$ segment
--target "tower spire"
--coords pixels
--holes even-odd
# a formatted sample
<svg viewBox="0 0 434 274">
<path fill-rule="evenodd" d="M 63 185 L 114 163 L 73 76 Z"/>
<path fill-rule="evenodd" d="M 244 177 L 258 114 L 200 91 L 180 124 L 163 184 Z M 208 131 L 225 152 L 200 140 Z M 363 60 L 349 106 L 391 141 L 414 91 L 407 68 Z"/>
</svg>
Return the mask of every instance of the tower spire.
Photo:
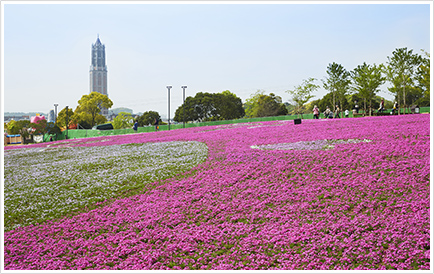
<svg viewBox="0 0 434 274">
<path fill-rule="evenodd" d="M 92 44 L 91 61 L 90 72 L 89 70 L 90 76 L 90 93 L 95 91 L 108 96 L 107 91 L 107 68 L 105 60 L 105 46 L 101 42 L 99 38 L 99 34 L 98 32 L 96 43 Z M 107 117 L 108 113 L 108 110 L 103 108 L 101 113 Z"/>
<path fill-rule="evenodd" d="M 99 38 L 99 32 L 97 35 L 97 39 L 95 45 L 102 45 L 102 44 Z"/>
</svg>

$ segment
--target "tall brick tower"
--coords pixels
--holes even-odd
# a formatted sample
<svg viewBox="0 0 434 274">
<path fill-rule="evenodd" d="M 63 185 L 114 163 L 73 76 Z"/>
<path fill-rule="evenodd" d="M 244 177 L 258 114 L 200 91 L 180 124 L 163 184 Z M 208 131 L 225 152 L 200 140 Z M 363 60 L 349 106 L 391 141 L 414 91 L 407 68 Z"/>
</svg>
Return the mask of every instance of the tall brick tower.
<svg viewBox="0 0 434 274">
<path fill-rule="evenodd" d="M 98 35 L 97 39 L 95 44 L 92 44 L 91 60 L 90 73 L 90 92 L 95 91 L 108 96 L 107 89 L 107 69 L 105 57 L 105 46 L 101 42 Z M 101 114 L 108 118 L 108 110 L 102 107 Z"/>
</svg>

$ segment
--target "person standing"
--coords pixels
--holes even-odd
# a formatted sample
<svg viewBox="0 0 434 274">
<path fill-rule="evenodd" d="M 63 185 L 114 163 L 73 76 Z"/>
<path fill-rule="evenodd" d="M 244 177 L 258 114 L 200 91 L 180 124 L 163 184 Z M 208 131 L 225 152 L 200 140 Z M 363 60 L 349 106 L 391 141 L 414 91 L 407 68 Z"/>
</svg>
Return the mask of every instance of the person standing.
<svg viewBox="0 0 434 274">
<path fill-rule="evenodd" d="M 355 112 L 353 113 L 359 113 L 359 109 L 358 102 L 359 101 L 355 100 L 355 104 L 354 108 Z"/>
<path fill-rule="evenodd" d="M 316 104 L 313 109 L 313 113 L 314 119 L 319 119 L 319 114 L 320 112 L 318 107 L 317 106 Z"/>
<path fill-rule="evenodd" d="M 345 118 L 348 118 L 349 114 L 349 110 L 347 108 L 345 111 Z"/>
<path fill-rule="evenodd" d="M 339 105 L 336 105 L 335 112 L 335 118 L 340 118 L 340 110 L 338 106 Z"/>
<path fill-rule="evenodd" d="M 137 133 L 138 125 L 138 121 L 136 120 L 133 127 L 134 132 Z"/>
</svg>

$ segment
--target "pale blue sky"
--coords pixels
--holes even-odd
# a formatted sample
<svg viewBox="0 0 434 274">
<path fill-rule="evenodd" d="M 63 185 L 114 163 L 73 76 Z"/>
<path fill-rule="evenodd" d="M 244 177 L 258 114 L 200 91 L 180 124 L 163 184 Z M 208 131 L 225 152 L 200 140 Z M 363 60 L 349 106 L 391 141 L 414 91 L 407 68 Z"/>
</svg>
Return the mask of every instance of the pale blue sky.
<svg viewBox="0 0 434 274">
<path fill-rule="evenodd" d="M 89 74 L 91 46 L 96 40 L 98 34 L 106 49 L 106 58 L 108 69 L 108 93 L 115 106 L 132 108 L 135 113 L 151 110 L 158 111 L 163 117 L 167 117 L 167 85 L 172 85 L 171 96 L 171 118 L 182 103 L 182 85 L 187 85 L 186 96 L 193 96 L 198 92 L 218 92 L 229 90 L 237 95 L 244 101 L 258 89 L 277 94 L 287 101 L 291 98 L 285 91 L 301 84 L 303 79 L 311 77 L 318 79 L 317 84 L 326 77 L 326 69 L 329 63 L 336 62 L 351 70 L 364 62 L 375 64 L 385 63 L 395 48 L 406 47 L 420 54 L 422 49 L 430 53 L 430 5 L 395 2 L 391 4 L 374 4 L 370 1 L 363 4 L 295 4 L 291 2 L 279 4 L 150 4 L 145 2 L 132 4 L 18 4 L 4 2 L 4 112 L 48 112 L 55 103 L 59 104 L 58 111 L 67 105 L 75 109 L 81 96 L 89 93 Z M 392 100 L 385 84 L 380 95 Z M 317 99 L 328 93 L 322 88 L 315 93 Z"/>
</svg>

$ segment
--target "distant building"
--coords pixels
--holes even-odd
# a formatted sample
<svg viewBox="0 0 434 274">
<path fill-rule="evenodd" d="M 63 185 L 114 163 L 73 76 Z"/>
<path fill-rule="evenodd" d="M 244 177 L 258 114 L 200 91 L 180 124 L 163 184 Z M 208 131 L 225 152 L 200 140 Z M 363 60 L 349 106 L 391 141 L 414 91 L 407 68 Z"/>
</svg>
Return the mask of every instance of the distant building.
<svg viewBox="0 0 434 274">
<path fill-rule="evenodd" d="M 102 44 L 98 36 L 95 44 L 92 44 L 91 60 L 90 73 L 89 71 L 90 77 L 90 92 L 98 92 L 108 96 L 107 89 L 107 69 L 105 55 L 105 45 Z M 108 110 L 102 107 L 101 114 L 108 118 Z"/>
<path fill-rule="evenodd" d="M 4 122 L 8 123 L 9 122 L 13 120 L 16 121 L 25 120 L 29 120 L 30 118 L 30 116 L 28 115 L 5 115 L 4 118 Z"/>
<path fill-rule="evenodd" d="M 48 118 L 47 122 L 53 122 L 54 124 L 55 120 L 55 117 L 54 110 L 50 110 L 48 114 Z"/>
</svg>

